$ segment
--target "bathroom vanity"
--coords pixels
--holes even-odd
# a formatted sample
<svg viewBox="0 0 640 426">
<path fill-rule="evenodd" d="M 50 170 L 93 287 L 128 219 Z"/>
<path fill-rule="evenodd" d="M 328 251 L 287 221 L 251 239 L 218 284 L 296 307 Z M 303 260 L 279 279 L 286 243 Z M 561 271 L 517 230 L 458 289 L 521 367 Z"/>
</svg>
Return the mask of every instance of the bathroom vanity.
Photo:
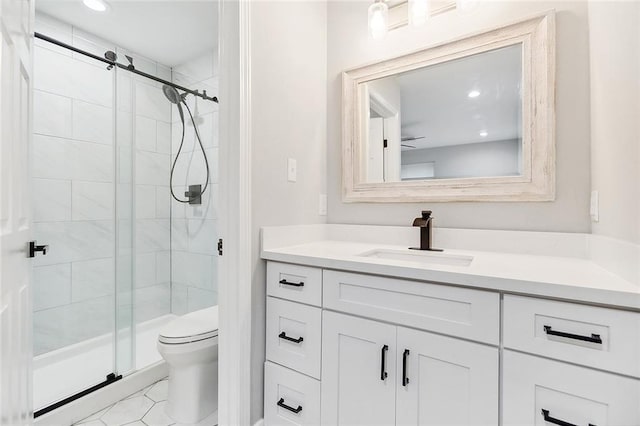
<svg viewBox="0 0 640 426">
<path fill-rule="evenodd" d="M 408 251 L 414 240 L 410 228 L 324 225 L 312 227 L 284 227 L 263 229 L 263 258 L 267 260 L 267 312 L 264 416 L 266 425 L 298 424 L 435 425 L 451 424 L 486 425 L 640 425 L 640 293 L 635 285 L 611 273 L 584 256 L 568 257 L 569 253 L 580 253 L 581 236 L 497 232 L 485 251 L 450 248 L 457 241 L 479 242 L 473 231 L 447 230 L 448 237 L 435 240 L 446 250 L 441 253 Z M 515 251 L 494 251 L 509 239 L 519 242 Z M 544 255 L 534 254 L 536 241 L 554 249 Z M 561 238 L 554 245 L 540 239 Z M 374 242 L 385 233 L 385 245 Z"/>
</svg>

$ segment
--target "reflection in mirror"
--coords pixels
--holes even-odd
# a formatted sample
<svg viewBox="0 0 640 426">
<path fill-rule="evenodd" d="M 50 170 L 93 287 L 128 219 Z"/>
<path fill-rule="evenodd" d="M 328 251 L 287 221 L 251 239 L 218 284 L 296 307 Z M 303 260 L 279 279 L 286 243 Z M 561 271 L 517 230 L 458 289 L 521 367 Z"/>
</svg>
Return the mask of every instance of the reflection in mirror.
<svg viewBox="0 0 640 426">
<path fill-rule="evenodd" d="M 360 84 L 360 98 L 363 102 L 363 117 L 369 121 L 361 127 L 367 141 L 363 146 L 363 177 L 366 183 L 394 182 L 414 180 L 512 176 L 522 176 L 522 66 L 523 58 L 522 43 L 420 68 Z"/>
</svg>

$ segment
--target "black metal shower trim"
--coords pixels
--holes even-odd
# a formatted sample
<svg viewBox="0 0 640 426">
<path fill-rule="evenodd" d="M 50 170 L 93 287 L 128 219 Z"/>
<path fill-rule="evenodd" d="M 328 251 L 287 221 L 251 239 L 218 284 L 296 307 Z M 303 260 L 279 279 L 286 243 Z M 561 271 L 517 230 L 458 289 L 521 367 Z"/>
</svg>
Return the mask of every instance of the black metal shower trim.
<svg viewBox="0 0 640 426">
<path fill-rule="evenodd" d="M 215 96 L 211 97 L 206 94 L 206 91 L 201 92 L 197 90 L 192 90 L 136 69 L 130 65 L 125 65 L 96 55 L 73 46 L 53 38 L 37 32 L 33 33 L 36 39 L 37 38 L 75 52 L 107 64 L 112 67 L 115 66 L 119 68 L 175 88 L 182 91 L 204 99 L 218 103 L 218 98 Z"/>
<path fill-rule="evenodd" d="M 115 376 L 115 373 L 111 373 L 106 376 L 106 380 L 100 383 L 73 395 L 48 406 L 38 410 L 34 414 L 34 418 L 41 416 L 69 403 L 85 396 L 110 384 L 122 379 L 122 375 Z"/>
</svg>

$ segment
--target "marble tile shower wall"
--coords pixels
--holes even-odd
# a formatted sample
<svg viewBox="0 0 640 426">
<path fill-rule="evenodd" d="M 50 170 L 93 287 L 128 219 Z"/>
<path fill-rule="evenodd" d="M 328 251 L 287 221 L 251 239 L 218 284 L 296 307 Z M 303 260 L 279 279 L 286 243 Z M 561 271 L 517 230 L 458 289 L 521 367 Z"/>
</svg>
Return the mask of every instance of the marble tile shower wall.
<svg viewBox="0 0 640 426">
<path fill-rule="evenodd" d="M 182 314 L 217 304 L 217 255 L 216 244 L 217 240 L 218 198 L 218 109 L 217 104 L 190 96 L 186 99 L 192 111 L 209 161 L 210 171 L 209 185 L 203 197 L 202 205 L 181 204 L 173 200 L 171 205 L 172 213 L 172 313 Z M 199 147 L 196 140 L 194 129 L 185 110 L 187 123 L 184 143 L 181 155 L 176 164 L 174 178 L 174 190 L 178 196 L 183 195 L 189 184 L 197 184 L 205 182 L 206 170 Z M 217 54 L 214 50 L 201 55 L 191 61 L 173 68 L 173 82 L 200 90 L 206 90 L 209 95 L 218 95 L 218 77 Z M 177 111 L 173 110 L 172 161 L 177 153 L 181 137 L 181 127 Z"/>
<path fill-rule="evenodd" d="M 120 242 L 119 255 L 129 255 L 133 240 L 132 229 L 136 229 L 135 306 L 135 319 L 144 321 L 170 312 L 170 205 L 168 187 L 171 147 L 170 107 L 157 84 L 119 73 L 117 126 L 114 126 L 114 71 L 106 71 L 104 64 L 36 39 L 34 73 L 34 133 L 32 150 L 34 231 L 36 240 L 50 245 L 50 253 L 34 260 L 34 350 L 37 355 L 111 332 L 114 325 L 115 251 L 116 233 Z M 36 17 L 36 30 L 101 56 L 107 50 L 116 50 L 114 45 L 39 13 Z M 137 68 L 168 79 L 172 75 L 170 69 L 135 55 Z M 136 213 L 135 228 L 131 226 L 131 211 Z M 118 301 L 132 301 L 130 293 Z M 131 275 L 131 266 L 119 272 Z M 134 210 L 130 203 L 134 198 L 137 202 Z M 131 278 L 121 282 L 131 286 Z M 116 157 L 116 127 L 118 152 Z"/>
</svg>

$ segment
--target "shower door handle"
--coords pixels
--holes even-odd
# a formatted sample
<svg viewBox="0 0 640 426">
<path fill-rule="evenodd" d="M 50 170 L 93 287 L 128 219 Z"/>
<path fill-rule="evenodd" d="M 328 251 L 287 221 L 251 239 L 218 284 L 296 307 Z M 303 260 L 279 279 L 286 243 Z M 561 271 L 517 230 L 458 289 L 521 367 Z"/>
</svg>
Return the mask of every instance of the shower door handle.
<svg viewBox="0 0 640 426">
<path fill-rule="evenodd" d="M 49 248 L 49 246 L 47 245 L 37 245 L 37 241 L 34 240 L 29 242 L 29 252 L 28 257 L 30 258 L 34 258 L 39 251 L 43 254 L 41 255 L 46 255 Z"/>
</svg>

